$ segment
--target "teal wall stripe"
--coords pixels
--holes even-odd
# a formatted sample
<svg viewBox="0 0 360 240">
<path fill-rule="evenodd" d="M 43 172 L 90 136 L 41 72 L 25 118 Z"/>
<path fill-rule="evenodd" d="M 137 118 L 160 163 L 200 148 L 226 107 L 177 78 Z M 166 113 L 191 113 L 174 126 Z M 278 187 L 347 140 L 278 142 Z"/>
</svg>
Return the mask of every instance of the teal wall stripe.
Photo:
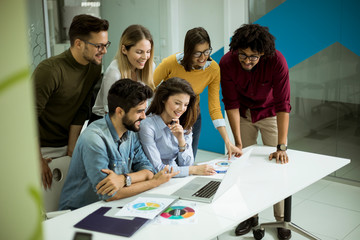
<svg viewBox="0 0 360 240">
<path fill-rule="evenodd" d="M 287 60 L 289 67 L 290 68 L 337 42 L 342 44 L 356 54 L 360 56 L 360 32 L 359 28 L 360 18 L 360 1 L 356 0 L 287 0 L 254 23 L 269 27 L 270 32 L 277 38 L 276 43 L 276 48 L 282 52 Z"/>
<path fill-rule="evenodd" d="M 224 154 L 224 142 L 219 132 L 215 129 L 209 114 L 208 105 L 208 93 L 207 88 L 200 95 L 200 105 L 202 120 L 202 126 L 198 148 L 203 150 L 215 152 L 219 153 Z M 211 58 L 218 63 L 224 54 L 224 47 L 218 50 L 211 55 Z M 220 89 L 220 96 L 221 108 L 224 115 L 224 106 L 222 102 L 222 95 Z"/>
</svg>

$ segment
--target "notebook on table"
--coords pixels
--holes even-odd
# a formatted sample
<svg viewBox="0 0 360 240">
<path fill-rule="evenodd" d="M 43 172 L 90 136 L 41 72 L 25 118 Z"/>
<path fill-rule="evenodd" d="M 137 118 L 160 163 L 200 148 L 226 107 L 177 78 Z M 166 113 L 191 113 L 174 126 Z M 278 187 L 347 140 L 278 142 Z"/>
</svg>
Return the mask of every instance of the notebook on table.
<svg viewBox="0 0 360 240">
<path fill-rule="evenodd" d="M 233 185 L 236 180 L 238 176 L 238 171 L 241 166 L 241 161 L 243 161 L 250 157 L 252 149 L 248 149 L 238 160 L 232 162 L 227 171 L 223 179 L 219 179 L 208 177 L 196 177 L 188 183 L 172 194 L 173 195 L 178 197 L 181 199 L 209 203 L 217 199 L 227 191 Z"/>
<path fill-rule="evenodd" d="M 111 234 L 126 237 L 130 237 L 141 228 L 153 220 L 151 219 L 140 217 L 127 217 L 115 216 L 121 207 L 126 206 L 126 203 L 130 202 L 137 198 L 141 196 L 149 198 L 166 198 L 172 200 L 166 205 L 162 206 L 164 210 L 168 208 L 169 205 L 178 199 L 178 198 L 174 196 L 170 196 L 155 194 L 148 194 L 144 193 L 137 196 L 130 197 L 126 199 L 123 199 L 122 204 L 119 204 L 115 201 L 107 206 L 101 207 L 74 225 L 74 227 L 93 231 Z"/>
<path fill-rule="evenodd" d="M 115 218 L 104 216 L 112 207 L 101 207 L 92 213 L 76 224 L 75 223 L 74 227 L 88 230 L 106 233 L 121 236 L 130 237 L 138 230 L 144 225 L 151 220 L 143 218 L 133 218 L 132 220 L 126 219 Z"/>
</svg>

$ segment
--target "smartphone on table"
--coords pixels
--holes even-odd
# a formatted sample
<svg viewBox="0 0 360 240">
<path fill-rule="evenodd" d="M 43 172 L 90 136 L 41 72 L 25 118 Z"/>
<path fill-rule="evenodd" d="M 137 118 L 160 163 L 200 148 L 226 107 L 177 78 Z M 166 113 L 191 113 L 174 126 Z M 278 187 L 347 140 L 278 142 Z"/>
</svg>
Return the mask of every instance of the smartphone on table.
<svg viewBox="0 0 360 240">
<path fill-rule="evenodd" d="M 92 240 L 92 235 L 91 233 L 79 232 L 75 232 L 75 234 L 73 240 Z"/>
</svg>

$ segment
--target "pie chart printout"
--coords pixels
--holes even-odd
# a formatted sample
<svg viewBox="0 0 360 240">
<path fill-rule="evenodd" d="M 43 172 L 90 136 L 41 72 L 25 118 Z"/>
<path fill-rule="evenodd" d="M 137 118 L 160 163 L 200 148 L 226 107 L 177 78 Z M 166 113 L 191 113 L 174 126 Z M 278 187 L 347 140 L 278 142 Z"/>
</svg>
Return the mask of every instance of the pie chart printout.
<svg viewBox="0 0 360 240">
<path fill-rule="evenodd" d="M 176 220 L 184 219 L 192 217 L 195 213 L 195 210 L 192 208 L 184 206 L 170 206 L 166 211 L 161 214 L 161 217 L 169 219 Z"/>
</svg>

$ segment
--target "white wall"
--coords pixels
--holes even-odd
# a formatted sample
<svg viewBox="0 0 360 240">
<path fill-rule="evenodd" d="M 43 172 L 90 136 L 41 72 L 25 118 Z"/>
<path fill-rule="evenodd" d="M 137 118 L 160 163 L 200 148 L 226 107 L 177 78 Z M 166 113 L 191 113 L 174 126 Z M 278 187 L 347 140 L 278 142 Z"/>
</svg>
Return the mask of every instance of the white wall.
<svg viewBox="0 0 360 240">
<path fill-rule="evenodd" d="M 140 24 L 149 29 L 153 37 L 154 43 L 155 56 L 154 57 L 156 64 L 160 63 L 161 58 L 166 57 L 165 55 L 161 54 L 167 47 L 167 43 L 164 39 L 166 40 L 167 30 L 164 26 L 164 21 L 166 24 L 167 14 L 167 0 L 113 0 L 109 1 L 102 1 L 101 10 L 101 17 L 108 20 L 110 24 L 109 31 L 109 40 L 112 44 L 104 58 L 104 66 L 107 67 L 113 59 L 117 51 L 120 38 L 123 32 L 129 25 L 136 24 Z M 161 51 L 160 45 L 161 41 L 163 44 Z"/>
<path fill-rule="evenodd" d="M 210 36 L 214 50 L 217 50 L 225 46 L 225 52 L 227 52 L 230 38 L 235 30 L 243 24 L 248 22 L 248 0 L 226 0 L 222 1 L 216 0 L 171 0 L 169 3 L 169 12 L 171 13 L 169 21 L 172 23 L 171 28 L 174 33 L 170 37 L 173 44 L 172 48 L 172 52 L 182 51 L 183 47 L 185 34 L 189 29 L 200 26 L 205 28 L 208 32 Z"/>
<path fill-rule="evenodd" d="M 202 27 L 206 29 L 210 37 L 212 44 L 213 50 L 216 51 L 223 47 L 223 28 L 224 24 L 223 9 L 223 1 L 213 0 L 182 0 L 180 1 L 171 1 L 171 5 L 174 2 L 178 2 L 178 27 L 177 25 L 179 36 L 178 45 L 178 49 L 175 51 L 182 51 L 184 44 L 184 39 L 187 31 L 193 28 L 198 27 Z"/>
</svg>

